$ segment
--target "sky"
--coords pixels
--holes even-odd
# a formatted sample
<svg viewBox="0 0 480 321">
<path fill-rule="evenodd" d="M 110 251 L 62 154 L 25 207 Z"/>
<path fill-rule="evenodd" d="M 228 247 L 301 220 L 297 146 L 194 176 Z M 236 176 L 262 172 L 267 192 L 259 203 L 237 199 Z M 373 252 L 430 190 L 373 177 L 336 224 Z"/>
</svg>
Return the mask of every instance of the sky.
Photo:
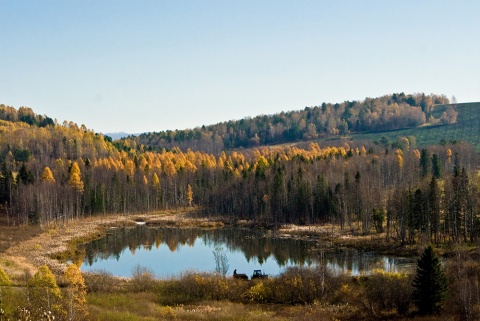
<svg viewBox="0 0 480 321">
<path fill-rule="evenodd" d="M 133 1 L 111 0 L 0 0 L 0 103 L 18 108 L 24 106 L 62 122 L 68 120 L 102 133 L 125 132 L 134 133 L 192 128 L 230 120 L 301 109 L 327 102 L 334 103 L 401 92 L 454 95 L 458 102 L 480 102 L 480 1 L 405 0 L 401 1 L 369 0 L 304 1 L 270 0 Z"/>
</svg>

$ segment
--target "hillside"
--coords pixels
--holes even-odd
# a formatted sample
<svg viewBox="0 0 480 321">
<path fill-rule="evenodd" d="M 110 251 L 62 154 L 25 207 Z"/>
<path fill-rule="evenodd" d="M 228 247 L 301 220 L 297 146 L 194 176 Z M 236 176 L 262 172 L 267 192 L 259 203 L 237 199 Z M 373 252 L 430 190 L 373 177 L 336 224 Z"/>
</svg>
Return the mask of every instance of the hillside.
<svg viewBox="0 0 480 321">
<path fill-rule="evenodd" d="M 379 143 L 382 137 L 384 142 L 388 141 L 390 146 L 402 137 L 414 138 L 415 143 L 415 147 L 424 148 L 433 145 L 438 145 L 453 144 L 461 142 L 465 142 L 471 144 L 476 152 L 480 154 L 480 101 L 473 103 L 469 103 L 446 105 L 436 105 L 434 114 L 436 117 L 440 117 L 444 110 L 450 106 L 454 107 L 458 115 L 455 123 L 449 124 L 428 124 L 413 128 L 384 131 L 380 131 L 365 133 L 358 133 L 341 137 L 323 139 L 317 141 L 326 144 L 334 144 L 336 142 L 347 140 L 364 142 L 369 141 Z"/>
<path fill-rule="evenodd" d="M 317 106 L 306 107 L 302 110 L 283 112 L 272 115 L 260 115 L 253 118 L 244 118 L 240 120 L 232 120 L 212 125 L 199 127 L 192 129 L 147 133 L 136 136 L 130 136 L 117 143 L 117 148 L 130 147 L 134 141 L 137 146 L 142 145 L 150 150 L 157 150 L 179 148 L 184 151 L 188 150 L 201 151 L 218 155 L 221 151 L 305 141 L 321 140 L 344 137 L 353 134 L 379 132 L 390 130 L 398 130 L 408 128 L 416 128 L 425 124 L 454 123 L 457 115 L 453 108 L 446 108 L 445 112 L 436 110 L 436 106 L 450 103 L 444 95 L 426 95 L 422 93 L 407 95 L 403 93 L 395 93 L 375 98 L 366 98 L 362 101 L 347 101 L 340 103 L 323 103 Z"/>
</svg>

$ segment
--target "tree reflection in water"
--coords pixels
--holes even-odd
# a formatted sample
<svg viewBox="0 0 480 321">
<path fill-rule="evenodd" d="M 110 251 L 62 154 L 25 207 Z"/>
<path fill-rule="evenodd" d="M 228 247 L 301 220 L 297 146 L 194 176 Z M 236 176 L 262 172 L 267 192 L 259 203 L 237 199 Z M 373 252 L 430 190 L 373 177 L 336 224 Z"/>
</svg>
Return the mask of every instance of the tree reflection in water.
<svg viewBox="0 0 480 321">
<path fill-rule="evenodd" d="M 415 260 L 381 256 L 353 251 L 332 252 L 319 250 L 318 245 L 310 241 L 274 237 L 270 234 L 259 230 L 231 228 L 215 229 L 185 228 L 161 228 L 142 225 L 134 228 L 118 228 L 110 230 L 104 237 L 84 245 L 79 259 L 83 262 L 81 269 L 85 271 L 104 269 L 115 275 L 122 276 L 131 276 L 131 270 L 128 266 L 142 265 L 150 268 L 160 277 L 172 276 L 189 269 L 212 272 L 215 266 L 214 258 L 212 253 L 216 247 L 224 248 L 229 258 L 231 273 L 235 268 L 240 272 L 250 274 L 256 269 L 263 269 L 268 274 L 278 274 L 285 268 L 289 266 L 314 266 L 318 264 L 324 264 L 330 269 L 337 273 L 349 272 L 353 274 L 358 274 L 367 272 L 374 268 L 378 268 L 392 270 L 407 269 L 414 265 Z"/>
</svg>

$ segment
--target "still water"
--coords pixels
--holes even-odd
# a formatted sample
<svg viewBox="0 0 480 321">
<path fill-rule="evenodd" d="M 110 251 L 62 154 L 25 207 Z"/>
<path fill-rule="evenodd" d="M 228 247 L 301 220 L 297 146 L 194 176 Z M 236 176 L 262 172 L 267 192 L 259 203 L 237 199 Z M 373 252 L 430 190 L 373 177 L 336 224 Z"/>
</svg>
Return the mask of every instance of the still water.
<svg viewBox="0 0 480 321">
<path fill-rule="evenodd" d="M 215 266 L 214 251 L 220 249 L 228 259 L 229 269 L 228 274 L 232 275 L 235 268 L 238 273 L 245 273 L 250 276 L 256 268 L 269 275 L 277 275 L 290 266 L 315 266 L 322 263 L 334 273 L 349 273 L 356 275 L 369 272 L 373 269 L 381 269 L 391 271 L 400 271 L 411 270 L 415 264 L 415 259 L 378 255 L 351 250 L 339 252 L 323 251 L 312 241 L 278 238 L 269 233 L 257 230 L 228 228 L 208 230 L 197 228 L 167 228 L 151 227 L 140 225 L 134 228 L 118 228 L 110 230 L 104 237 L 84 245 L 85 255 L 81 268 L 82 271 L 105 270 L 117 276 L 131 277 L 135 265 L 150 268 L 160 279 L 176 276 L 185 271 L 194 270 L 202 272 L 214 272 Z"/>
</svg>

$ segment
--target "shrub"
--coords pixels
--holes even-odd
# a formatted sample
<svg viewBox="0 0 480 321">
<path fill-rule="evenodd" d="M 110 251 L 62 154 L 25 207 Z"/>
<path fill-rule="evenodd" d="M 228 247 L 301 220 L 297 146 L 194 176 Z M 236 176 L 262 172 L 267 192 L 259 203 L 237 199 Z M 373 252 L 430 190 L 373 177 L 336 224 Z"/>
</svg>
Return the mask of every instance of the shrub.
<svg viewBox="0 0 480 321">
<path fill-rule="evenodd" d="M 335 282 L 323 267 L 313 269 L 300 267 L 291 267 L 277 277 L 259 281 L 249 288 L 245 293 L 243 297 L 244 301 L 248 302 L 263 303 L 292 304 L 311 304 L 318 300 L 322 300 L 328 293 L 333 295 L 340 285 Z"/>
<path fill-rule="evenodd" d="M 451 311 L 457 314 L 461 320 L 469 321 L 474 320 L 480 320 L 480 263 L 461 256 L 456 259 L 452 259 L 447 265 L 446 271 L 449 282 L 450 294 L 447 305 L 450 307 Z"/>
<path fill-rule="evenodd" d="M 176 316 L 175 311 L 172 307 L 168 306 L 164 306 L 166 307 L 162 307 L 161 311 L 162 315 L 163 318 L 167 320 L 176 320 Z"/>
<path fill-rule="evenodd" d="M 11 311 L 11 307 L 9 303 L 6 299 L 10 299 L 12 294 L 11 283 L 10 279 L 3 269 L 0 268 L 0 320 L 2 319 L 2 315 L 9 314 Z"/>
<path fill-rule="evenodd" d="M 84 278 L 85 284 L 88 291 L 95 292 L 112 292 L 117 286 L 118 281 L 111 273 L 105 270 L 98 270 L 90 273 L 85 273 Z"/>
<path fill-rule="evenodd" d="M 247 291 L 251 284 L 242 280 L 230 278 L 224 278 L 218 274 L 201 273 L 194 271 L 189 271 L 182 274 L 177 278 L 169 280 L 159 281 L 156 290 L 158 302 L 164 305 L 188 304 L 205 300 L 222 300 L 227 299 L 233 301 L 240 301 L 245 291 Z"/>
<path fill-rule="evenodd" d="M 268 290 L 263 281 L 260 281 L 254 285 L 247 290 L 244 294 L 243 297 L 244 301 L 254 303 L 266 303 L 268 302 L 268 298 L 267 291 Z M 268 280 L 265 281 L 268 282 Z"/>
<path fill-rule="evenodd" d="M 187 304 L 203 300 L 207 298 L 207 275 L 203 273 L 201 274 L 194 271 L 189 271 L 182 274 L 177 278 L 160 282 L 157 289 L 158 301 L 164 305 Z"/>
<path fill-rule="evenodd" d="M 143 267 L 139 265 L 135 265 L 132 271 L 131 287 L 133 291 L 138 292 L 145 292 L 151 290 L 154 286 L 156 282 L 155 276 L 153 271 L 147 267 Z"/>
<path fill-rule="evenodd" d="M 413 289 L 411 285 L 413 277 L 412 274 L 392 272 L 388 272 L 377 270 L 370 276 L 366 277 L 364 281 L 365 291 L 365 295 L 369 309 L 375 314 L 384 311 L 395 309 L 399 314 L 404 315 L 408 312 L 409 308 Z"/>
<path fill-rule="evenodd" d="M 11 286 L 11 282 L 10 279 L 3 269 L 0 268 L 0 286 Z"/>
</svg>

